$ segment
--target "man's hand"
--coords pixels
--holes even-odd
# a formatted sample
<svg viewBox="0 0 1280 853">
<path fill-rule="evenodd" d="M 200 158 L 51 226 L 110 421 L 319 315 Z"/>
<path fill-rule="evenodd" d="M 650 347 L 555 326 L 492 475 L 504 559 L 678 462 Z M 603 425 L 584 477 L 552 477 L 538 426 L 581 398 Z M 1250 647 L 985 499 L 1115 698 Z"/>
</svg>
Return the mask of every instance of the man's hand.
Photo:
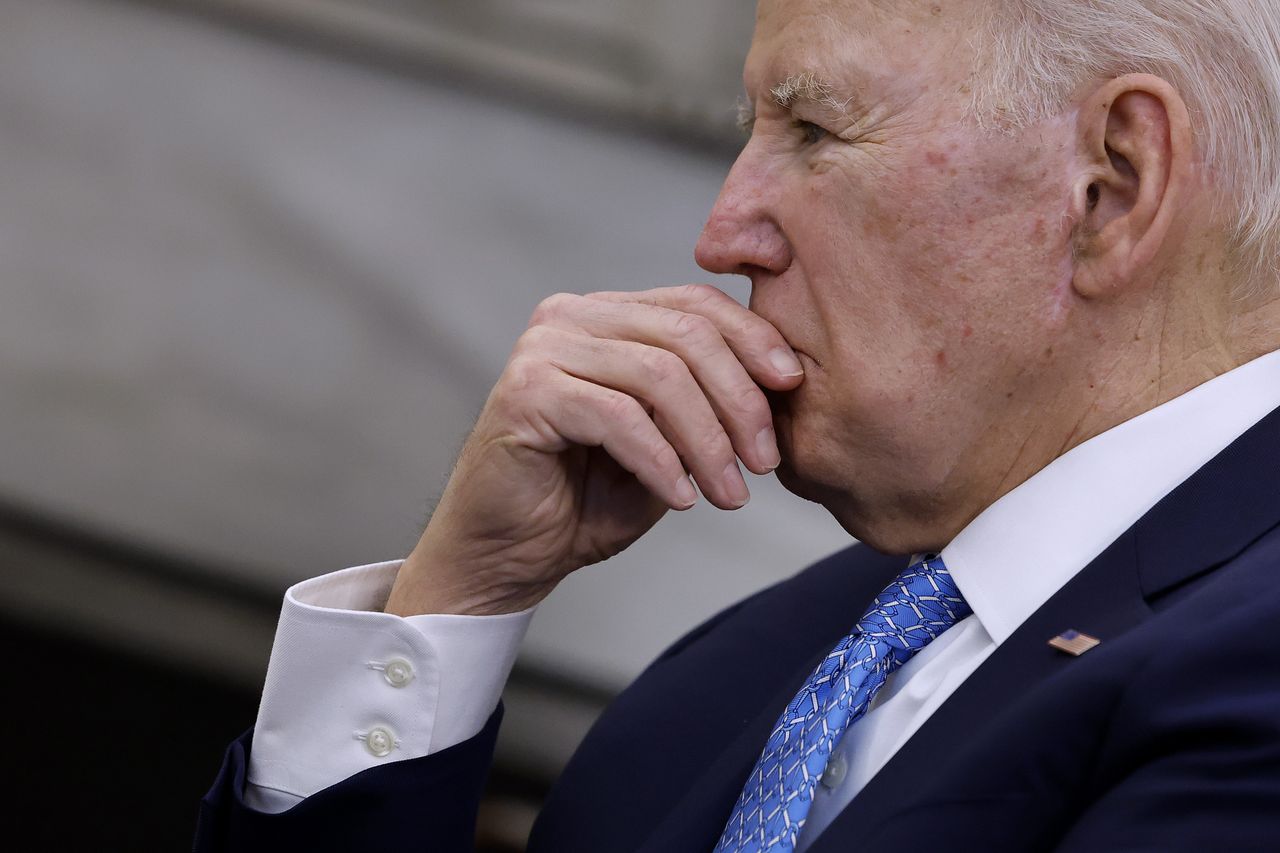
<svg viewBox="0 0 1280 853">
<path fill-rule="evenodd" d="M 385 610 L 402 616 L 423 613 L 495 614 L 523 610 L 539 602 L 570 572 L 619 553 L 647 531 L 670 509 L 689 509 L 697 500 L 690 473 L 707 499 L 722 509 L 738 509 L 750 499 L 737 459 L 758 475 L 771 471 L 780 463 L 771 412 L 760 386 L 779 391 L 796 388 L 803 380 L 802 367 L 778 330 L 713 286 L 693 285 L 633 293 L 559 294 L 540 303 L 491 393 L 424 534 L 398 575 Z"/>
</svg>

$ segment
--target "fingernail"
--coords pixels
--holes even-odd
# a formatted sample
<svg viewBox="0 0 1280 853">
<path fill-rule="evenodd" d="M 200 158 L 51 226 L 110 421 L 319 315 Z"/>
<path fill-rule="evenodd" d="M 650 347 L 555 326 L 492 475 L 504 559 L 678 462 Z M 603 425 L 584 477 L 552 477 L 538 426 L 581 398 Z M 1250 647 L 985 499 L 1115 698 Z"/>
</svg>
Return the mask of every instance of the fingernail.
<svg viewBox="0 0 1280 853">
<path fill-rule="evenodd" d="M 683 508 L 690 508 L 697 502 L 697 493 L 688 476 L 684 475 L 678 480 L 676 486 L 677 496 Z"/>
<path fill-rule="evenodd" d="M 728 493 L 736 508 L 744 506 L 750 501 L 750 494 L 736 461 L 726 468 L 724 476 L 724 482 Z"/>
<path fill-rule="evenodd" d="M 793 353 L 787 349 L 779 348 L 769 352 L 769 360 L 781 376 L 790 377 L 803 375 L 804 371 L 800 363 Z"/>
<path fill-rule="evenodd" d="M 757 437 L 757 451 L 759 461 L 770 471 L 774 470 L 781 462 L 774 429 L 770 426 L 761 430 Z"/>
</svg>

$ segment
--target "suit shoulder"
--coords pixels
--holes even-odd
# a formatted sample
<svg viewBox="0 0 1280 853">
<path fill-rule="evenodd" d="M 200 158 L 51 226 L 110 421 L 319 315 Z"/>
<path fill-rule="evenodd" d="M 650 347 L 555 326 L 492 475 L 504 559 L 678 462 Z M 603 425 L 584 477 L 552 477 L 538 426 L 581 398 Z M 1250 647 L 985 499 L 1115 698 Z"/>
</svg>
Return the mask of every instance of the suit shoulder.
<svg viewBox="0 0 1280 853">
<path fill-rule="evenodd" d="M 689 631 L 674 642 L 656 659 L 656 663 L 678 654 L 714 630 L 728 623 L 740 620 L 757 624 L 776 620 L 784 613 L 807 613 L 810 621 L 827 622 L 823 617 L 828 615 L 838 623 L 858 616 L 862 612 L 851 613 L 860 594 L 869 601 L 901 567 L 902 558 L 885 556 L 864 545 L 855 543 L 812 564 L 792 576 L 771 585 L 721 610 Z M 871 587 L 875 589 L 868 597 L 864 590 Z"/>
</svg>

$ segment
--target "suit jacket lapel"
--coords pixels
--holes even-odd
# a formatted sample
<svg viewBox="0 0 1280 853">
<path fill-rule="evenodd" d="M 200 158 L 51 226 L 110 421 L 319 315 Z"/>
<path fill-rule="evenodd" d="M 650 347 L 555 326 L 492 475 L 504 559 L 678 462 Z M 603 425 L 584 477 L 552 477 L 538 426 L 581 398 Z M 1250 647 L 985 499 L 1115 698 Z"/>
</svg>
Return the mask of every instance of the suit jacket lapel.
<svg viewBox="0 0 1280 853">
<path fill-rule="evenodd" d="M 1280 452 L 1280 411 L 1276 409 L 1168 495 L 1026 621 L 946 701 L 883 768 L 810 848 L 811 853 L 832 853 L 869 834 L 878 822 L 910 805 L 912 792 L 919 790 L 919 768 L 944 766 L 955 739 L 983 724 L 1003 698 L 1019 694 L 1078 660 L 1048 647 L 1047 640 L 1070 628 L 1107 640 L 1118 637 L 1153 614 L 1148 602 L 1192 579 L 1219 567 L 1280 524 Z"/>
<path fill-rule="evenodd" d="M 1150 615 L 1137 582 L 1134 536 L 1127 532 L 1021 626 L 947 700 L 904 745 L 810 847 L 811 853 L 825 853 L 846 848 L 850 838 L 863 837 L 884 819 L 909 806 L 913 795 L 923 793 L 919 775 L 922 766 L 941 774 L 960 737 L 985 725 L 1003 698 L 1019 694 L 1077 660 L 1050 647 L 1047 640 L 1066 630 L 1074 628 L 1104 640 L 1115 638 Z"/>
<path fill-rule="evenodd" d="M 697 850 L 713 851 L 746 780 L 754 767 L 781 712 L 796 694 L 813 669 L 829 649 L 814 655 L 813 665 L 798 674 L 798 678 L 781 689 L 690 789 L 684 800 L 659 826 L 641 849 L 641 853 L 668 853 L 672 851 Z"/>
<path fill-rule="evenodd" d="M 671 853 L 675 851 L 711 851 L 718 840 L 742 789 L 781 713 L 826 654 L 851 630 L 861 612 L 907 563 L 904 559 L 868 555 L 851 562 L 845 588 L 832 592 L 850 603 L 850 611 L 834 617 L 825 624 L 807 624 L 796 631 L 804 636 L 804 664 L 793 670 L 791 677 L 759 708 L 751 722 L 732 738 L 720 755 L 688 789 L 684 800 L 658 824 L 639 850 L 643 853 Z"/>
</svg>

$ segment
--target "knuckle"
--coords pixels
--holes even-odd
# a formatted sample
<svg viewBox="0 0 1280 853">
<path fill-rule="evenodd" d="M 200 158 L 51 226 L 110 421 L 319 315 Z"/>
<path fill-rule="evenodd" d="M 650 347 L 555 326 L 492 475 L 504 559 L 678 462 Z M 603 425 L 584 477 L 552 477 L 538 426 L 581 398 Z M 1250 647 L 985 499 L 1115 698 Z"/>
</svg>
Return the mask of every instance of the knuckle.
<svg viewBox="0 0 1280 853">
<path fill-rule="evenodd" d="M 654 348 L 650 348 L 639 357 L 640 367 L 649 381 L 654 384 L 661 384 L 677 379 L 684 368 L 683 362 L 679 357 L 668 351 Z"/>
<path fill-rule="evenodd" d="M 762 352 L 766 352 L 780 346 L 788 346 L 786 341 L 773 325 L 755 315 L 747 315 L 738 322 L 736 330 L 736 336 L 743 340 L 748 341 Z"/>
<path fill-rule="evenodd" d="M 645 458 L 652 460 L 655 465 L 662 468 L 678 466 L 679 460 L 677 455 L 665 438 L 655 431 L 646 434 L 641 440 L 640 449 Z"/>
<path fill-rule="evenodd" d="M 717 471 L 722 465 L 726 465 L 736 459 L 736 454 L 729 438 L 722 430 L 715 430 L 704 440 L 704 447 L 705 459 L 716 460 Z"/>
<path fill-rule="evenodd" d="M 637 400 L 624 393 L 610 390 L 602 397 L 600 405 L 602 416 L 613 422 L 629 425 L 633 430 L 640 426 L 638 420 L 645 415 L 643 409 Z"/>
<path fill-rule="evenodd" d="M 772 423 L 772 414 L 767 401 L 762 391 L 756 385 L 745 385 L 732 390 L 728 399 L 729 410 L 728 414 L 742 420 L 751 421 L 760 421 L 762 426 L 766 423 Z"/>
<path fill-rule="evenodd" d="M 561 292 L 552 295 L 542 300 L 536 307 L 530 319 L 529 326 L 534 327 L 543 325 L 563 316 L 567 313 L 571 304 L 579 298 L 573 294 Z"/>
<path fill-rule="evenodd" d="M 556 346 L 562 335 L 553 328 L 546 326 L 531 326 L 518 338 L 508 363 L 508 369 L 516 361 L 529 364 L 547 361 L 549 354 L 555 351 Z"/>
<path fill-rule="evenodd" d="M 544 366 L 544 362 L 537 358 L 525 353 L 517 353 L 510 359 L 504 372 L 504 381 L 505 389 L 509 394 L 514 393 L 518 394 L 538 385 L 541 379 Z"/>
<path fill-rule="evenodd" d="M 735 337 L 763 344 L 770 344 L 772 340 L 767 340 L 768 332 L 757 320 L 754 316 L 737 317 L 731 322 L 730 328 Z"/>
<path fill-rule="evenodd" d="M 688 343 L 700 341 L 704 341 L 712 335 L 719 335 L 711 321 L 701 315 L 686 313 L 680 313 L 671 321 L 671 334 L 676 340 Z"/>
<path fill-rule="evenodd" d="M 709 303 L 724 298 L 725 294 L 713 286 L 705 284 L 689 284 L 677 287 L 677 294 L 689 304 L 697 306 Z"/>
<path fill-rule="evenodd" d="M 516 353 L 526 353 L 532 350 L 542 349 L 549 341 L 553 334 L 550 328 L 540 325 L 531 325 L 517 340 Z"/>
</svg>

